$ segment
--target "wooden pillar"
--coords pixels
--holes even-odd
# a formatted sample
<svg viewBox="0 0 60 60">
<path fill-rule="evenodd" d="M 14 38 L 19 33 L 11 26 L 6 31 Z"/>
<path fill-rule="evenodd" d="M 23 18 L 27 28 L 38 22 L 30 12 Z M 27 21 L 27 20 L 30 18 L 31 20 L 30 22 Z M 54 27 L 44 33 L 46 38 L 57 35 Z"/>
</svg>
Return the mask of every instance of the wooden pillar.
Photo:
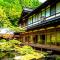
<svg viewBox="0 0 60 60">
<path fill-rule="evenodd" d="M 40 45 L 40 34 L 38 34 L 38 42 Z"/>
<path fill-rule="evenodd" d="M 50 47 L 51 45 L 51 31 L 50 33 Z"/>
<path fill-rule="evenodd" d="M 23 42 L 25 42 L 25 35 L 23 38 Z"/>
<path fill-rule="evenodd" d="M 45 27 L 45 45 L 47 41 L 47 31 Z"/>
<path fill-rule="evenodd" d="M 33 35 L 30 35 L 31 43 L 33 43 Z"/>
<path fill-rule="evenodd" d="M 57 45 L 57 30 L 55 26 L 55 38 L 56 42 L 55 40 L 55 45 Z"/>
</svg>

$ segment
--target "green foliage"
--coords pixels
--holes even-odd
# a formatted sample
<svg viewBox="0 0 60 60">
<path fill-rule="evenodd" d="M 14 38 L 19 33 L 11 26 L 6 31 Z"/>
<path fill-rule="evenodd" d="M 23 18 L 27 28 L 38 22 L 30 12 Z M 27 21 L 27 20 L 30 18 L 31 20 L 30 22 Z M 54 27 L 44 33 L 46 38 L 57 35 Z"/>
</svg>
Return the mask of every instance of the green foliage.
<svg viewBox="0 0 60 60">
<path fill-rule="evenodd" d="M 23 7 L 33 8 L 34 9 L 41 4 L 39 1 L 40 0 L 20 0 Z"/>
<path fill-rule="evenodd" d="M 7 42 L 5 41 L 7 40 L 4 39 L 0 40 L 0 42 Z"/>
<path fill-rule="evenodd" d="M 40 59 L 44 57 L 44 55 L 42 54 L 40 54 L 36 52 L 34 54 L 30 54 L 24 55 L 23 60 L 42 60 Z"/>
<path fill-rule="evenodd" d="M 13 27 L 13 26 L 9 28 L 11 30 L 15 32 L 24 32 L 26 30 L 24 28 L 18 27 Z"/>
<path fill-rule="evenodd" d="M 33 54 L 34 51 L 32 47 L 28 46 L 23 46 L 23 47 L 17 50 L 21 55 L 32 54 Z"/>
<path fill-rule="evenodd" d="M 1 58 L 5 56 L 14 57 L 15 56 L 14 52 L 15 50 L 15 46 L 20 44 L 22 42 L 15 40 L 13 40 L 7 41 L 3 39 L 0 41 L 0 58 Z"/>
<path fill-rule="evenodd" d="M 3 51 L 9 51 L 13 50 L 15 45 L 17 45 L 21 44 L 21 42 L 16 40 L 12 40 L 8 41 L 4 40 L 1 40 L 0 43 L 0 50 Z"/>
<path fill-rule="evenodd" d="M 58 56 L 57 55 L 56 60 L 60 60 L 60 56 Z"/>
<path fill-rule="evenodd" d="M 2 52 L 0 52 L 0 59 L 3 58 L 6 54 Z"/>
<path fill-rule="evenodd" d="M 32 47 L 28 46 L 21 46 L 23 47 L 20 46 L 21 42 L 16 40 L 12 40 L 4 42 L 6 41 L 4 39 L 3 42 L 0 42 L 0 59 L 5 58 L 3 57 L 7 57 L 7 59 L 10 58 L 12 58 L 16 56 L 22 56 L 21 60 L 25 60 L 38 59 L 44 57 L 44 54 L 43 53 L 39 53 L 35 51 Z"/>
<path fill-rule="evenodd" d="M 17 31 L 20 32 L 21 31 L 18 27 L 18 21 L 21 15 L 23 9 L 22 8 L 26 7 L 30 8 L 34 8 L 33 9 L 37 7 L 38 5 L 39 7 L 39 3 L 40 4 L 38 0 L 0 0 L 0 27 L 7 28 L 7 27 L 12 29 L 16 31 L 17 33 Z M 14 27 L 15 27 L 15 28 L 14 29 Z M 18 29 L 15 29 L 16 28 Z"/>
<path fill-rule="evenodd" d="M 32 47 L 28 46 L 23 46 L 22 48 L 18 47 L 15 47 L 17 52 L 22 56 L 21 59 L 22 60 L 29 60 L 33 59 L 36 60 L 40 58 L 43 58 L 44 56 L 45 55 L 40 52 L 39 53 L 35 51 Z"/>
<path fill-rule="evenodd" d="M 17 26 L 18 18 L 20 17 L 22 10 L 21 4 L 20 4 L 19 0 L 0 0 L 0 27 L 5 27 L 3 28 L 14 26 L 16 27 Z M 12 23 L 13 21 L 14 23 L 15 24 Z"/>
<path fill-rule="evenodd" d="M 17 40 L 13 40 L 15 39 L 8 41 L 12 44 L 17 44 L 17 45 L 22 43 Z"/>
</svg>

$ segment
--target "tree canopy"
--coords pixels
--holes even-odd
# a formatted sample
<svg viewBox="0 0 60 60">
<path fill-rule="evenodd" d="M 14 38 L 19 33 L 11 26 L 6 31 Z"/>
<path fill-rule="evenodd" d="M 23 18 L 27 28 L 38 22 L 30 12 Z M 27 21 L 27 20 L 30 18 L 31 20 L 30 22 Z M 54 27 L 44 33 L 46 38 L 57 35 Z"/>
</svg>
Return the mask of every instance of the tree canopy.
<svg viewBox="0 0 60 60">
<path fill-rule="evenodd" d="M 10 28 L 14 27 L 18 27 L 18 24 L 17 24 L 21 14 L 24 7 L 30 8 L 34 8 L 33 9 L 37 7 L 38 5 L 39 7 L 40 2 L 39 4 L 38 0 L 0 0 L 0 29 L 1 27 L 5 28 L 9 27 Z"/>
<path fill-rule="evenodd" d="M 34 9 L 41 4 L 39 1 L 40 0 L 20 0 L 22 4 L 23 7 L 26 7 Z"/>
</svg>

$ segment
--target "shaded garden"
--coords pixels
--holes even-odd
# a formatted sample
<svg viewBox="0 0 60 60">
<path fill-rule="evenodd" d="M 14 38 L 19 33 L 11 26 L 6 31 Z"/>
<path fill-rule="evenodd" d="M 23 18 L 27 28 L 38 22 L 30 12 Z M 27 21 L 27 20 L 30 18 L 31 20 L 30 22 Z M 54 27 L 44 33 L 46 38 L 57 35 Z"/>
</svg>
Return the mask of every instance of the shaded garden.
<svg viewBox="0 0 60 60">
<path fill-rule="evenodd" d="M 0 59 L 3 60 L 10 60 L 8 59 L 14 60 L 12 59 L 16 60 L 20 59 L 18 60 L 30 60 L 35 59 L 33 60 L 44 58 L 42 57 L 46 57 L 44 56 L 48 54 L 46 53 L 40 52 L 40 53 L 35 50 L 31 47 L 26 45 L 24 46 L 20 46 L 21 42 L 16 40 L 12 40 L 6 41 L 5 39 L 1 39 L 3 40 L 0 40 Z"/>
</svg>

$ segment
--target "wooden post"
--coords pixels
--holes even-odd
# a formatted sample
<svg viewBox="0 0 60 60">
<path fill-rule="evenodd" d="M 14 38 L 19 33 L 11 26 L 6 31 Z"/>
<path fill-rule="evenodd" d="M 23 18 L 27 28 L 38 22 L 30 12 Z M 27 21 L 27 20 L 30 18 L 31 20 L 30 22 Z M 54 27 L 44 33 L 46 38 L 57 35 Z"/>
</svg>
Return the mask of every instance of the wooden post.
<svg viewBox="0 0 60 60">
<path fill-rule="evenodd" d="M 25 35 L 23 38 L 23 42 L 25 42 Z"/>
<path fill-rule="evenodd" d="M 55 41 L 56 39 L 55 43 L 57 46 L 57 31 L 55 26 Z"/>
<path fill-rule="evenodd" d="M 50 34 L 50 47 L 51 45 L 51 32 Z"/>
<path fill-rule="evenodd" d="M 45 28 L 45 43 L 46 45 L 47 37 L 47 30 Z"/>
</svg>

